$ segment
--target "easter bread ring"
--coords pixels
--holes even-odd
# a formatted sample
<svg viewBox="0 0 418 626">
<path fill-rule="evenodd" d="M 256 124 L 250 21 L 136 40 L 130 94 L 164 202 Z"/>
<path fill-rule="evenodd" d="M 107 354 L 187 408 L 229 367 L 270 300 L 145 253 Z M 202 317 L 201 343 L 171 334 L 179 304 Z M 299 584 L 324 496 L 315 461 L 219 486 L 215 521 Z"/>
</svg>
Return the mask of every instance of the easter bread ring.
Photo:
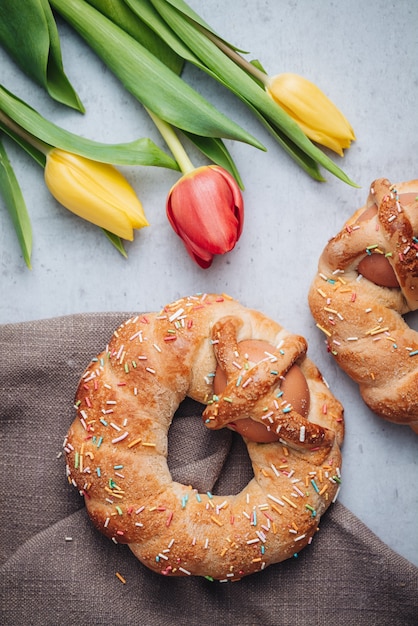
<svg viewBox="0 0 418 626">
<path fill-rule="evenodd" d="M 418 309 L 418 180 L 394 184 L 383 178 L 372 183 L 366 204 L 355 212 L 339 233 L 329 241 L 319 260 L 318 272 L 309 291 L 309 304 L 318 327 L 325 333 L 328 349 L 342 369 L 357 383 L 364 401 L 374 413 L 392 422 L 408 425 L 418 433 L 418 333 L 409 326 L 403 316 Z"/>
<path fill-rule="evenodd" d="M 344 427 L 342 406 L 334 397 L 315 366 L 307 357 L 305 339 L 288 332 L 275 322 L 225 295 L 198 294 L 167 305 L 158 313 L 140 314 L 127 320 L 114 333 L 106 349 L 91 362 L 81 379 L 76 394 L 76 416 L 64 443 L 68 479 L 84 497 L 87 510 L 95 527 L 115 542 L 127 544 L 138 559 L 153 571 L 168 576 L 198 575 L 221 581 L 236 580 L 295 555 L 311 541 L 317 530 L 321 516 L 336 498 L 340 483 L 341 452 Z M 217 429 L 227 426 L 243 434 L 255 475 L 240 493 L 227 496 L 199 492 L 191 486 L 173 481 L 167 462 L 168 431 L 176 409 L 187 395 L 206 406 L 201 419 L 207 428 Z M 252 356 L 253 342 L 256 347 L 257 356 Z M 250 422 L 256 425 L 253 433 Z"/>
</svg>

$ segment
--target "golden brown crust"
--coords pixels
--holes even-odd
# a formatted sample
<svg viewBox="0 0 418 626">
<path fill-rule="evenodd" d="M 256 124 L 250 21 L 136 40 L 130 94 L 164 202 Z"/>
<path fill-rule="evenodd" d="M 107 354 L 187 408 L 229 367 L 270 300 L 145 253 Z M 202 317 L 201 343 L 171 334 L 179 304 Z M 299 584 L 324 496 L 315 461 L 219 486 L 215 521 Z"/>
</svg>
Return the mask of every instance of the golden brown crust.
<svg viewBox="0 0 418 626">
<path fill-rule="evenodd" d="M 227 296 L 206 295 L 186 298 L 166 306 L 160 313 L 141 315 L 126 321 L 114 334 L 106 350 L 93 360 L 81 379 L 76 396 L 77 416 L 70 429 L 65 444 L 69 480 L 84 496 L 87 509 L 95 527 L 114 541 L 127 543 L 137 558 L 152 570 L 170 576 L 200 575 L 222 580 L 235 580 L 294 555 L 310 542 L 317 529 L 321 515 L 337 496 L 340 481 L 341 449 L 344 428 L 342 407 L 331 393 L 314 364 L 306 356 L 306 342 L 259 313 L 248 309 Z M 174 412 L 186 395 L 208 405 L 202 419 L 211 427 L 222 427 L 216 420 L 216 406 L 239 404 L 239 396 L 229 387 L 218 397 L 214 397 L 212 383 L 217 361 L 215 347 L 233 379 L 229 351 L 231 346 L 244 339 L 262 339 L 277 347 L 274 354 L 261 369 L 260 384 L 246 384 L 244 398 L 250 398 L 250 405 L 257 408 L 255 419 L 262 421 L 261 402 L 272 407 L 272 427 L 279 429 L 281 440 L 273 443 L 246 442 L 255 476 L 239 494 L 227 496 L 200 494 L 192 487 L 173 482 L 167 463 L 167 434 Z M 286 372 L 295 360 L 306 377 L 311 397 L 307 419 L 274 401 L 281 375 L 270 371 Z M 243 386 L 235 374 L 235 391 Z M 222 412 L 224 423 L 228 423 L 227 413 Z M 246 411 L 244 402 L 240 407 L 240 414 Z"/>
<path fill-rule="evenodd" d="M 309 305 L 319 328 L 326 334 L 329 351 L 345 372 L 358 383 L 363 398 L 372 411 L 390 421 L 408 425 L 418 433 L 418 334 L 408 326 L 402 316 L 418 308 L 418 179 L 393 185 L 386 179 L 379 179 L 372 183 L 367 203 L 355 212 L 339 233 L 329 241 L 319 260 L 318 271 L 309 292 Z M 383 287 L 361 276 L 357 268 L 362 259 L 371 254 L 385 255 L 398 281 L 399 287 Z"/>
</svg>

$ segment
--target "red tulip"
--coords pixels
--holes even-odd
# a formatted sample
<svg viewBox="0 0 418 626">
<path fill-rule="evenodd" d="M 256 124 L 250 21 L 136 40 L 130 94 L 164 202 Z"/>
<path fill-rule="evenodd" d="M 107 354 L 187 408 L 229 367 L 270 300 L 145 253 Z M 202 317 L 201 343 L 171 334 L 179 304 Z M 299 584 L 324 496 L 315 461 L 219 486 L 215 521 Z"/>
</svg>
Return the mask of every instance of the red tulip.
<svg viewBox="0 0 418 626">
<path fill-rule="evenodd" d="M 202 268 L 208 268 L 212 263 L 214 254 L 223 254 L 233 249 L 241 234 L 243 226 L 244 211 L 242 194 L 236 181 L 231 174 L 221 167 L 216 165 L 198 167 L 186 174 L 172 187 L 167 198 L 166 209 L 168 218 L 174 230 L 183 241 L 187 251 L 195 262 Z"/>
</svg>

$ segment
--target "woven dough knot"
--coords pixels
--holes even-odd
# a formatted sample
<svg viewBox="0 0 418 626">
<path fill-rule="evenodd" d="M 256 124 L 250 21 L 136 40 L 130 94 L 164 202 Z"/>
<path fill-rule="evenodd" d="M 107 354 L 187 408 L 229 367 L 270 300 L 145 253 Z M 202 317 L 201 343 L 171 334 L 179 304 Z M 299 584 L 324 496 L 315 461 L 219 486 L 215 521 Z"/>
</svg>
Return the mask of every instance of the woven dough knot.
<svg viewBox="0 0 418 626">
<path fill-rule="evenodd" d="M 409 425 L 418 433 L 418 333 L 409 327 L 402 315 L 418 310 L 418 179 L 393 185 L 386 179 L 378 179 L 372 183 L 366 204 L 355 212 L 339 233 L 329 241 L 319 260 L 318 273 L 312 284 L 309 295 L 310 308 L 318 326 L 325 334 L 328 351 L 351 378 L 359 384 L 362 397 L 373 412 L 390 421 Z"/>
<path fill-rule="evenodd" d="M 303 448 L 316 448 L 322 446 L 331 446 L 335 434 L 320 426 L 310 422 L 296 411 L 282 396 L 280 385 L 286 374 L 299 358 L 306 354 L 307 346 L 306 340 L 302 336 L 290 335 L 281 341 L 278 347 L 271 347 L 271 351 L 266 351 L 264 358 L 254 365 L 250 367 L 248 356 L 240 350 L 237 333 L 242 323 L 238 318 L 228 317 L 217 321 L 212 330 L 212 338 L 215 355 L 218 363 L 226 375 L 227 380 L 225 389 L 219 396 L 215 394 L 202 415 L 207 427 L 211 429 L 218 429 L 238 420 L 250 418 L 264 425 L 269 430 L 275 432 L 282 441 Z"/>
<path fill-rule="evenodd" d="M 164 307 L 160 312 L 134 316 L 117 328 L 106 348 L 87 367 L 76 392 L 76 416 L 65 441 L 68 479 L 84 497 L 87 510 L 94 525 L 112 541 L 127 544 L 140 561 L 152 570 L 166 576 L 198 575 L 223 580 L 235 580 L 291 557 L 311 542 L 323 513 L 337 497 L 341 480 L 341 445 L 344 431 L 342 406 L 334 397 L 315 366 L 306 356 L 306 342 L 300 337 L 292 335 L 274 321 L 224 295 L 201 294 L 179 300 Z M 205 418 L 210 426 L 231 425 L 231 415 L 222 414 L 224 406 L 232 407 L 237 425 L 250 415 L 266 434 L 264 404 L 276 400 L 279 384 L 286 386 L 295 368 L 294 380 L 303 382 L 302 389 L 309 402 L 299 402 L 297 411 L 280 409 L 272 420 L 280 435 L 264 443 L 244 438 L 255 475 L 240 493 L 228 495 L 201 493 L 191 485 L 174 481 L 168 466 L 168 432 L 177 409 L 186 396 L 208 406 Z M 272 347 L 273 353 L 246 372 L 245 359 L 239 352 L 243 340 Z M 229 378 L 217 416 L 213 399 L 219 359 Z M 241 384 L 237 384 L 236 358 L 243 367 Z M 252 376 L 254 384 L 244 385 Z"/>
</svg>

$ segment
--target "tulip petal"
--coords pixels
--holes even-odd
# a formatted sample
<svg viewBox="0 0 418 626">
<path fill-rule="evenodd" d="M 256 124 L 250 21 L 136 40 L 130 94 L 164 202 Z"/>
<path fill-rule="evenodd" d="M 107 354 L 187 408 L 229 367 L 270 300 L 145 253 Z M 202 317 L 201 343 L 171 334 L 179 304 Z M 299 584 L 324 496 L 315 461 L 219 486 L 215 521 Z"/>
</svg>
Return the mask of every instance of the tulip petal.
<svg viewBox="0 0 418 626">
<path fill-rule="evenodd" d="M 347 148 L 355 138 L 354 132 L 348 121 L 330 99 L 313 83 L 303 77 L 290 73 L 284 73 L 269 79 L 267 92 L 274 101 L 286 111 L 288 115 L 296 121 L 306 135 L 312 140 L 333 150 L 342 156 L 343 148 Z"/>
<path fill-rule="evenodd" d="M 211 170 L 212 169 L 216 171 L 225 181 L 232 195 L 232 201 L 234 208 L 234 214 L 238 222 L 238 226 L 236 240 L 238 240 L 241 236 L 244 223 L 244 209 L 243 200 L 240 189 L 238 188 L 233 176 L 225 169 L 217 166 L 212 166 Z"/>
<path fill-rule="evenodd" d="M 172 206 L 176 207 L 174 212 L 181 215 L 181 220 L 177 217 L 176 221 L 181 223 L 181 231 L 183 235 L 193 240 L 198 247 L 208 250 L 211 254 L 222 254 L 232 249 L 236 243 L 238 229 L 241 233 L 241 229 L 236 212 L 236 207 L 233 194 L 229 185 L 224 183 L 224 179 L 217 171 L 217 166 L 198 168 L 190 175 L 182 178 L 179 185 L 174 189 L 172 196 Z"/>
<path fill-rule="evenodd" d="M 180 230 L 178 234 L 182 240 L 188 253 L 191 257 L 198 265 L 204 269 L 210 267 L 213 261 L 213 255 L 203 248 L 202 248 L 197 245 L 188 237 L 186 233 Z"/>
<path fill-rule="evenodd" d="M 207 267 L 211 264 L 213 255 L 226 253 L 234 247 L 241 234 L 242 230 L 244 213 L 242 196 L 238 184 L 229 172 L 218 166 L 213 165 L 200 167 L 185 175 L 174 185 L 169 194 L 166 206 L 167 216 L 174 230 L 183 241 L 188 252 L 201 267 Z"/>
<path fill-rule="evenodd" d="M 45 181 L 52 195 L 66 208 L 83 218 L 125 239 L 133 240 L 133 228 L 141 228 L 148 225 L 142 206 L 133 189 L 119 171 L 109 164 L 98 163 L 75 155 L 58 150 L 52 150 L 47 156 L 47 161 L 45 169 Z"/>
<path fill-rule="evenodd" d="M 332 150 L 342 156 L 343 156 L 343 148 L 348 148 L 352 140 L 347 138 L 341 139 L 338 133 L 334 132 L 332 135 L 331 126 L 326 130 L 309 125 L 303 120 L 301 116 L 295 114 L 295 112 L 289 109 L 282 103 L 281 105 L 284 110 L 288 111 L 289 115 L 295 120 L 309 139 Z M 313 124 L 313 117 L 312 115 L 309 121 Z"/>
</svg>

